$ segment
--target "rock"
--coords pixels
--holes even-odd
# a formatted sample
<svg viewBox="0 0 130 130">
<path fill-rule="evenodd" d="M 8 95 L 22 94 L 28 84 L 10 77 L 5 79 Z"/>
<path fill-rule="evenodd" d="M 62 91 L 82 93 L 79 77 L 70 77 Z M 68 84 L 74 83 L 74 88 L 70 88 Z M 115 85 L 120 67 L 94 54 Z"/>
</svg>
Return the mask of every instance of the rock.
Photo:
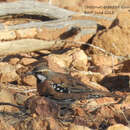
<svg viewBox="0 0 130 130">
<path fill-rule="evenodd" d="M 83 126 L 72 124 L 71 124 L 68 129 L 69 130 L 92 130 L 90 128 Z"/>
<path fill-rule="evenodd" d="M 63 126 L 60 125 L 60 123 L 58 123 L 58 121 L 51 117 L 49 117 L 43 120 L 38 116 L 34 114 L 33 113 L 33 118 L 28 117 L 30 116 L 26 117 L 26 120 L 21 121 L 23 122 L 17 123 L 17 127 L 15 127 L 16 129 L 17 130 L 21 129 L 19 130 L 25 130 L 25 129 L 29 130 L 31 127 L 31 130 L 47 130 L 49 127 L 49 130 L 63 130 L 64 129 Z M 29 126 L 28 124 L 29 122 Z"/>
<path fill-rule="evenodd" d="M 59 6 L 59 7 L 75 11 L 80 12 L 93 13 L 99 15 L 110 15 L 108 16 L 115 15 L 113 14 L 117 11 L 119 11 L 119 10 L 119 7 L 116 8 L 116 6 L 126 6 L 127 7 L 127 5 L 130 5 L 129 1 L 128 0 L 126 1 L 120 2 L 120 0 L 108 0 L 110 1 L 106 0 L 97 0 L 99 1 L 93 0 L 87 0 L 85 1 L 81 0 L 83 1 L 78 0 L 74 1 L 76 0 L 69 1 L 59 0 L 39 0 L 37 1 L 44 2 L 48 2 L 53 5 Z M 125 8 L 121 8 L 120 10 L 126 10 L 128 11 L 129 8 Z M 115 8 L 113 7 L 114 8 L 109 8 L 109 5 L 110 6 L 115 6 Z M 105 8 L 102 7 L 107 6 L 108 6 L 108 8 L 107 7 Z"/>
<path fill-rule="evenodd" d="M 63 8 L 70 9 L 74 11 L 79 11 L 78 7 L 79 9 L 79 4 L 81 3 L 80 0 L 74 1 L 74 0 L 70 2 L 68 1 L 60 0 L 62 1 L 58 0 L 53 0 L 52 3 L 52 4 Z"/>
<path fill-rule="evenodd" d="M 13 2 L 18 0 L 5 0 L 8 2 Z"/>
<path fill-rule="evenodd" d="M 108 52 L 113 54 L 117 56 L 125 56 L 130 55 L 130 43 L 129 45 L 130 37 L 130 29 L 129 31 L 130 23 L 130 14 L 128 13 L 127 12 L 124 16 L 124 13 L 120 14 L 118 16 L 113 22 L 109 28 L 110 29 L 106 29 L 102 31 L 99 31 L 93 39 L 92 44 L 95 46 L 105 50 L 107 54 L 107 52 Z M 98 54 L 103 53 L 105 53 L 96 48 L 92 47 L 90 47 L 90 49 L 94 54 Z"/>
<path fill-rule="evenodd" d="M 63 54 L 59 54 L 61 55 L 54 54 L 50 55 L 47 57 L 48 63 L 49 68 L 53 70 L 54 71 L 58 72 L 62 72 L 62 73 L 66 71 L 69 67 L 71 64 L 71 68 L 72 67 L 79 70 L 87 70 L 88 66 L 87 68 L 87 63 L 88 61 L 87 56 L 84 52 L 84 51 L 78 48 L 79 49 L 74 49 L 67 52 Z"/>
<path fill-rule="evenodd" d="M 83 16 L 79 14 L 76 14 L 72 16 L 72 19 L 75 20 L 79 19 L 84 20 L 92 20 L 96 21 L 97 24 L 98 22 L 99 28 L 98 26 L 97 30 L 101 30 L 105 28 L 108 28 L 111 24 L 114 19 L 114 18 L 105 19 L 105 17 L 101 17 L 97 18 L 96 15 L 91 15 L 93 16 L 89 15 L 91 16 Z M 81 38 L 82 40 L 79 41 L 84 41 L 85 42 L 92 38 L 89 37 L 91 36 L 88 37 L 87 36 L 89 35 L 87 33 L 87 35 L 83 35 Z M 93 35 L 97 32 L 94 33 L 94 31 L 91 27 L 91 31 L 93 31 L 94 34 Z M 89 34 L 92 34 L 92 32 L 90 33 Z M 84 37 L 86 36 L 86 37 L 88 38 L 86 38 Z M 86 41 L 84 40 L 86 39 L 86 40 Z"/>
<path fill-rule="evenodd" d="M 93 112 L 97 109 L 103 107 L 104 107 L 103 111 L 105 108 L 105 104 L 107 106 L 108 105 L 116 103 L 116 102 L 113 98 L 109 97 L 105 97 L 103 98 L 94 99 L 88 100 L 84 100 L 77 102 L 79 101 L 74 102 L 72 105 L 73 110 L 77 113 L 77 115 L 81 116 L 82 118 L 85 114 L 85 111 L 89 112 Z M 84 109 L 81 109 L 83 108 L 78 106 L 84 106 Z M 102 112 L 102 114 L 107 114 L 104 112 Z M 88 105 L 85 105 L 86 104 Z"/>
<path fill-rule="evenodd" d="M 0 2 L 5 2 L 7 0 L 0 0 Z"/>
<path fill-rule="evenodd" d="M 103 6 L 105 2 L 104 0 L 97 0 L 99 1 L 95 0 L 88 0 L 84 2 L 87 4 L 85 5 L 90 6 L 95 6 L 95 7 L 99 6 Z"/>
<path fill-rule="evenodd" d="M 122 67 L 121 66 L 120 72 L 130 72 L 130 60 L 127 60 L 121 63 Z"/>
<path fill-rule="evenodd" d="M 106 75 L 107 75 L 113 72 L 113 69 L 111 65 L 111 67 L 103 65 L 101 66 L 96 66 L 90 70 L 93 72 L 97 72 L 105 76 Z"/>
<path fill-rule="evenodd" d="M 57 123 L 59 122 L 55 119 L 51 117 L 50 116 L 46 122 L 47 123 L 48 121 L 48 127 L 45 128 L 51 127 L 50 128 L 50 130 L 63 130 L 64 129 L 63 126 L 60 125 L 60 123 Z"/>
<path fill-rule="evenodd" d="M 11 58 L 9 61 L 10 64 L 15 65 L 21 60 L 18 58 Z"/>
<path fill-rule="evenodd" d="M 36 80 L 35 76 L 31 75 L 29 75 L 23 78 L 23 82 L 27 85 L 32 86 L 36 86 L 37 84 L 37 78 Z"/>
<path fill-rule="evenodd" d="M 117 124 L 112 126 L 111 126 L 106 130 L 130 130 L 130 128 L 127 127 L 121 124 Z"/>
<path fill-rule="evenodd" d="M 73 67 L 77 69 L 78 70 L 87 70 L 87 66 L 88 60 L 87 56 L 84 51 L 79 49 L 75 49 L 72 55 L 72 63 L 71 63 Z"/>
<path fill-rule="evenodd" d="M 67 27 L 57 28 L 52 28 L 54 27 L 50 28 L 44 27 L 40 29 L 39 30 L 37 37 L 37 38 L 45 40 L 57 40 L 57 38 L 59 38 L 61 34 L 62 34 L 68 30 L 68 28 Z"/>
<path fill-rule="evenodd" d="M 8 129 L 13 130 L 15 130 L 15 128 L 8 123 L 6 122 L 5 121 L 1 116 L 0 118 L 0 129 L 3 130 L 10 130 Z M 0 0 L 0 2 L 1 2 L 1 1 Z"/>
<path fill-rule="evenodd" d="M 65 69 L 68 68 L 72 60 L 72 57 L 70 57 L 66 55 L 62 56 L 64 55 L 60 55 L 52 54 L 48 56 L 47 59 L 49 68 L 53 70 L 54 71 L 63 73 L 64 71 L 65 73 Z"/>
<path fill-rule="evenodd" d="M 22 93 L 16 92 L 14 95 L 15 102 L 20 105 L 24 105 L 25 100 L 29 97 L 24 93 Z"/>
<path fill-rule="evenodd" d="M 128 33 L 128 35 L 130 31 L 129 30 L 130 24 L 130 20 L 129 17 L 130 19 L 130 14 L 125 11 L 122 11 L 121 13 L 121 10 L 117 17 L 113 22 L 111 26 L 112 27 L 114 26 L 118 26 L 124 30 L 124 32 Z M 125 15 L 123 14 L 126 13 Z"/>
<path fill-rule="evenodd" d="M 98 72 L 105 76 L 106 75 L 107 75 L 113 72 L 114 68 L 114 65 L 118 64 L 118 62 L 117 58 L 111 56 L 97 55 L 93 54 L 95 55 L 92 55 L 92 60 L 91 61 L 94 66 L 95 67 L 90 68 L 89 70 L 93 72 Z"/>
<path fill-rule="evenodd" d="M 111 56 L 97 55 L 99 54 L 95 55 L 92 55 L 92 59 L 91 62 L 96 66 L 103 66 L 101 65 L 108 66 L 113 66 L 117 64 L 118 64 L 118 62 L 117 58 Z"/>
<path fill-rule="evenodd" d="M 113 90 L 114 91 L 118 91 L 116 90 L 123 91 L 129 91 L 130 87 L 129 89 L 130 84 L 129 86 L 129 81 L 130 73 L 121 73 L 113 74 L 115 73 L 111 74 L 110 74 L 104 77 L 99 83 L 100 84 L 104 86 L 111 91 Z"/>
<path fill-rule="evenodd" d="M 39 29 L 38 32 L 37 36 L 35 36 L 39 39 L 48 40 L 58 40 L 56 39 L 67 40 L 69 43 L 68 44 L 72 43 L 68 41 L 72 41 L 77 42 L 77 44 L 73 44 L 73 46 L 79 46 L 77 45 L 80 44 L 78 42 L 80 42 L 81 45 L 85 43 L 84 42 L 88 41 L 96 32 L 97 28 L 97 24 L 96 21 L 89 20 L 85 19 L 74 19 L 74 18 L 70 21 L 64 22 L 64 24 L 60 24 L 60 28 L 58 24 L 55 24 L 54 27 L 48 28 L 50 27 L 45 27 L 45 26 Z M 67 26 L 64 25 L 67 24 Z"/>
<path fill-rule="evenodd" d="M 10 82 L 14 81 L 18 79 L 18 74 L 17 76 L 16 70 L 14 66 L 5 62 L 1 62 L 0 65 L 0 70 L 1 78 L 1 82 Z"/>
<path fill-rule="evenodd" d="M 121 104 L 124 109 L 124 113 L 128 121 L 129 119 L 130 121 L 130 94 L 129 96 L 130 92 L 128 92 L 127 95 L 123 101 L 122 104 Z"/>
<path fill-rule="evenodd" d="M 9 89 L 2 89 L 0 92 L 0 101 L 1 103 L 5 103 L 16 104 L 14 97 L 14 92 Z M 1 105 L 0 107 L 0 111 L 12 112 L 16 112 L 18 109 L 17 108 L 10 105 Z"/>
<path fill-rule="evenodd" d="M 104 77 L 105 76 L 99 73 L 94 73 L 90 72 L 92 73 L 86 72 L 81 72 L 83 71 L 79 72 L 81 71 L 77 72 L 71 72 L 71 76 L 85 84 L 85 85 L 90 87 L 90 88 L 106 91 L 108 91 L 108 89 L 107 89 L 103 86 L 97 83 L 98 82 L 100 82 Z"/>
<path fill-rule="evenodd" d="M 86 11 L 82 9 L 87 9 L 85 8 L 88 4 L 88 6 L 99 6 L 104 4 L 104 0 L 98 0 L 100 1 L 92 0 L 94 1 L 88 0 L 89 1 L 84 1 L 76 0 L 78 1 L 73 0 L 70 2 L 71 1 L 57 0 L 52 0 L 51 3 L 51 4 L 64 8 L 69 9 L 75 11 Z M 38 0 L 40 1 L 44 1 L 45 2 L 46 1 L 47 3 L 47 0 Z"/>
<path fill-rule="evenodd" d="M 36 59 L 32 58 L 23 58 L 22 57 L 21 62 L 23 65 L 28 65 L 33 63 L 37 61 Z"/>
<path fill-rule="evenodd" d="M 35 113 L 41 117 L 43 119 L 45 119 L 47 117 L 56 117 L 58 114 L 58 109 L 59 109 L 57 104 L 51 100 L 48 99 L 44 97 L 37 96 L 33 96 L 31 97 L 25 101 L 25 105 L 29 110 L 30 108 L 31 113 Z"/>
<path fill-rule="evenodd" d="M 72 104 L 72 108 L 75 113 L 75 117 L 74 122 L 76 124 L 90 127 L 95 126 L 95 128 L 105 129 L 111 124 L 115 124 L 119 122 L 119 118 L 122 122 L 126 122 L 127 124 L 126 120 L 120 111 L 122 110 L 122 106 L 119 104 L 117 104 L 117 100 L 116 102 L 113 98 L 107 97 L 103 97 L 105 98 L 93 99 L 92 99 L 88 101 L 85 100 L 77 101 Z M 92 116 L 94 120 L 94 122 L 89 122 L 91 119 Z M 104 119 L 109 119 L 108 122 L 104 122 Z M 110 105 L 111 103 L 112 105 L 112 106 Z"/>
<path fill-rule="evenodd" d="M 128 121 L 127 120 L 128 126 L 130 129 L 130 122 L 129 124 L 130 118 L 130 105 L 129 108 L 124 111 L 124 113 Z"/>
</svg>

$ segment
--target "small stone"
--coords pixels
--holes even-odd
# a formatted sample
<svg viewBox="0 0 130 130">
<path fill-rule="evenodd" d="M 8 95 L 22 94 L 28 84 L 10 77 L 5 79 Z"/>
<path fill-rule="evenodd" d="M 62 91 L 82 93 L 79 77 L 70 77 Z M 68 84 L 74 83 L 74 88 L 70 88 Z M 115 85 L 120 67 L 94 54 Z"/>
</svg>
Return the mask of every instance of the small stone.
<svg viewBox="0 0 130 130">
<path fill-rule="evenodd" d="M 57 40 L 55 39 L 59 38 L 60 35 L 67 31 L 67 27 L 62 26 L 64 27 L 60 28 L 56 28 L 54 27 L 49 28 L 45 27 L 39 29 L 38 32 L 37 38 L 50 41 L 51 40 Z"/>
<path fill-rule="evenodd" d="M 73 67 L 79 70 L 86 70 L 89 68 L 87 66 L 88 60 L 87 56 L 83 50 L 79 49 L 75 49 L 72 55 L 72 63 Z"/>
<path fill-rule="evenodd" d="M 21 60 L 18 58 L 11 58 L 9 62 L 10 64 L 15 65 Z"/>
<path fill-rule="evenodd" d="M 116 73 L 112 73 L 110 74 L 105 76 L 99 83 L 104 86 L 110 90 L 116 90 L 125 91 L 129 91 L 130 87 L 129 89 L 129 81 L 130 73 L 120 73 L 114 74 Z"/>
<path fill-rule="evenodd" d="M 33 118 L 36 118 L 38 116 L 34 113 L 32 114 Z"/>
<path fill-rule="evenodd" d="M 90 128 L 83 126 L 72 124 L 70 125 L 68 130 L 92 130 Z"/>
<path fill-rule="evenodd" d="M 103 65 L 101 66 L 96 66 L 95 68 L 95 72 L 98 72 L 102 74 L 103 75 L 107 75 L 111 73 L 112 73 L 112 67 L 107 66 Z"/>
<path fill-rule="evenodd" d="M 118 62 L 117 58 L 111 56 L 99 55 L 94 55 L 96 54 L 92 55 L 92 63 L 97 66 L 103 66 L 101 65 L 108 66 L 112 66 L 118 64 Z"/>
<path fill-rule="evenodd" d="M 54 71 L 56 72 L 60 72 L 61 73 L 66 72 L 66 71 L 70 66 L 71 64 L 72 66 L 72 67 L 77 69 L 80 70 L 86 70 L 88 69 L 87 65 L 88 61 L 87 56 L 84 51 L 78 48 L 79 49 L 75 48 L 77 49 L 73 49 L 64 53 L 65 54 L 59 54 L 61 55 L 55 54 L 49 55 L 47 58 L 49 68 Z"/>
<path fill-rule="evenodd" d="M 14 81 L 18 79 L 18 76 L 16 72 L 16 68 L 12 65 L 5 62 L 1 62 L 0 65 L 0 72 L 1 76 L 0 79 L 1 77 L 1 82 L 10 82 Z"/>
<path fill-rule="evenodd" d="M 111 126 L 106 130 L 130 130 L 130 128 L 127 127 L 121 124 L 117 124 L 112 126 Z"/>
<path fill-rule="evenodd" d="M 36 78 L 34 77 L 36 76 L 31 75 L 27 75 L 29 76 L 24 77 L 23 82 L 28 85 L 31 86 L 36 86 L 37 82 Z"/>
<path fill-rule="evenodd" d="M 23 58 L 22 57 L 21 62 L 23 65 L 28 65 L 33 63 L 37 61 L 36 59 L 32 58 Z"/>
<path fill-rule="evenodd" d="M 16 103 L 13 95 L 14 95 L 15 91 L 13 91 L 10 89 L 1 89 L 0 94 L 0 102 L 4 102 L 2 103 L 7 102 L 5 103 L 15 104 Z M 15 111 L 18 109 L 14 107 L 10 107 L 6 105 L 1 105 L 0 107 L 0 111 L 4 111 L 8 112 Z"/>
<path fill-rule="evenodd" d="M 123 67 L 121 68 L 121 72 L 128 72 L 126 73 L 130 72 L 130 60 L 125 60 L 127 61 L 122 62 Z"/>
</svg>

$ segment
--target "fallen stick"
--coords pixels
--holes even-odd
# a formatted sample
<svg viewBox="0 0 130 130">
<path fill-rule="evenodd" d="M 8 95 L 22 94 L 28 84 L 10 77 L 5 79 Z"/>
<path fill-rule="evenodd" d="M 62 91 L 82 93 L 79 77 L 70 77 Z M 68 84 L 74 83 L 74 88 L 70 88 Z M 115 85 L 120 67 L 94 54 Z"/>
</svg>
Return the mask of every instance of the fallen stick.
<svg viewBox="0 0 130 130">
<path fill-rule="evenodd" d="M 48 21 L 44 22 L 43 21 L 39 22 L 32 22 L 23 24 L 6 26 L 2 24 L 0 24 L 0 41 L 1 39 L 0 46 L 0 55 L 5 55 L 14 54 L 18 53 L 25 52 L 37 51 L 42 49 L 47 50 L 54 50 L 63 48 L 74 47 L 78 47 L 82 44 L 77 44 L 58 40 L 56 41 L 45 41 L 44 39 L 40 40 L 36 39 L 37 37 L 34 36 L 39 36 L 39 32 L 42 31 L 42 27 L 46 27 L 46 28 L 54 30 L 61 28 L 68 27 L 68 30 L 65 31 L 69 31 L 71 28 L 75 27 L 84 28 L 82 29 L 81 30 L 81 35 L 87 34 L 93 34 L 95 33 L 97 28 L 97 24 L 95 21 L 91 20 L 73 20 L 68 16 L 71 16 L 77 12 L 74 12 L 70 11 L 57 7 L 53 6 L 47 3 L 44 3 L 32 0 L 23 0 L 21 1 L 6 3 L 4 2 L 0 4 L 0 17 L 5 16 L 16 14 L 26 14 L 30 15 L 47 16 L 47 17 L 55 19 L 55 20 Z M 20 29 L 27 29 L 30 28 L 35 28 L 37 34 L 31 37 L 33 39 L 29 39 L 30 37 L 26 37 L 26 38 L 18 35 L 17 31 Z M 23 33 L 25 34 L 24 30 Z M 44 32 L 44 28 L 43 29 Z"/>
<path fill-rule="evenodd" d="M 64 9 L 51 5 L 47 3 L 41 2 L 30 0 L 21 0 L 23 1 L 11 2 L 6 2 L 0 3 L 0 16 L 3 16 L 15 14 L 29 14 L 33 15 L 46 16 L 50 18 L 58 19 L 65 18 L 66 18 L 74 14 L 75 14 L 75 12 L 66 10 L 67 9 Z"/>
<path fill-rule="evenodd" d="M 55 50 L 63 48 L 77 46 L 81 46 L 81 45 L 69 42 L 67 44 L 67 41 L 63 41 L 59 40 L 55 41 L 49 41 L 34 39 L 23 39 L 19 40 L 9 41 L 4 42 L 0 42 L 0 55 L 6 55 L 19 53 L 26 52 L 36 51 L 44 49 L 45 50 Z M 70 45 L 67 45 L 68 44 Z"/>
</svg>

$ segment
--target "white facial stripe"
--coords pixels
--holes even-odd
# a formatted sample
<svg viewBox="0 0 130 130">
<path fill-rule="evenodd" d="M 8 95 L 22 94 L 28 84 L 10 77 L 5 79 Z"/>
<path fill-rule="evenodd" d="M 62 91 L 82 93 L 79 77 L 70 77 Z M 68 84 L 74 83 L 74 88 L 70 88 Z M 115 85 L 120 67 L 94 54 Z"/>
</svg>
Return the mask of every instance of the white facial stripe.
<svg viewBox="0 0 130 130">
<path fill-rule="evenodd" d="M 38 74 L 37 73 L 37 78 L 42 82 L 43 82 L 47 79 L 44 75 Z"/>
</svg>

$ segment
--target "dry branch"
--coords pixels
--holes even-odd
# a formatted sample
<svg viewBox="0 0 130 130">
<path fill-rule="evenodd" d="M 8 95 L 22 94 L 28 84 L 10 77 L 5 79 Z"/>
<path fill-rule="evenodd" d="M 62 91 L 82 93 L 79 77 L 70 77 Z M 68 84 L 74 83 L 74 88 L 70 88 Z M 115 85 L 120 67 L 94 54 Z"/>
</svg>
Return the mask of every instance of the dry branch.
<svg viewBox="0 0 130 130">
<path fill-rule="evenodd" d="M 51 4 L 36 1 L 28 0 L 23 0 L 25 1 L 21 0 L 23 1 L 4 3 L 1 3 L 0 6 L 0 16 L 3 16 L 13 14 L 29 14 L 34 15 L 47 16 L 47 17 L 60 19 L 61 18 L 66 18 L 76 13 L 71 11 L 70 11 L 50 5 Z"/>
<path fill-rule="evenodd" d="M 53 41 L 47 41 L 32 39 L 23 39 L 21 40 L 17 40 L 4 42 L 0 42 L 0 48 L 1 52 L 0 50 L 0 55 L 17 54 L 15 53 L 26 52 L 35 51 L 41 49 L 48 49 L 54 46 L 55 42 Z"/>
<path fill-rule="evenodd" d="M 20 40 L 8 41 L 4 42 L 0 42 L 0 55 L 6 55 L 19 53 L 24 52 L 28 52 L 35 51 L 43 49 L 48 50 L 52 50 L 59 49 L 65 47 L 67 43 L 64 41 L 48 41 L 33 39 L 22 39 Z M 71 47 L 71 42 L 70 45 Z"/>
<path fill-rule="evenodd" d="M 73 20 L 68 16 L 73 16 L 71 15 L 76 14 L 76 12 L 69 11 L 64 9 L 53 6 L 47 3 L 44 3 L 32 0 L 22 0 L 22 1 L 6 3 L 1 3 L 0 6 L 0 17 L 5 16 L 16 14 L 22 14 L 35 15 L 46 16 L 50 18 L 57 19 L 55 20 L 45 22 L 41 21 L 42 22 L 33 22 L 22 24 L 6 26 L 6 29 L 5 26 L 2 24 L 0 24 L 0 34 L 1 32 L 0 40 L 6 40 L 2 42 L 0 42 L 0 55 L 17 54 L 15 53 L 26 52 L 35 51 L 43 49 L 49 50 L 53 50 L 63 48 L 65 47 L 67 43 L 59 41 L 55 42 L 56 41 L 51 41 L 37 40 L 36 37 L 33 37 L 33 39 L 21 39 L 21 37 L 19 38 L 15 30 L 33 28 L 35 28 L 37 33 L 38 33 L 40 28 L 40 31 L 42 27 L 45 27 L 53 29 L 63 28 L 67 26 L 69 28 L 77 26 L 85 29 L 87 30 L 83 30 L 83 35 L 84 33 L 93 34 L 91 33 L 96 32 L 97 27 L 97 23 L 95 21 L 89 20 Z M 11 38 L 7 35 L 11 33 L 10 32 L 8 33 L 9 30 L 12 30 L 11 35 Z M 71 45 L 77 47 L 77 44 L 73 45 L 71 43 L 67 46 L 71 47 Z M 81 33 L 82 35 L 82 31 L 81 29 Z M 12 37 L 13 34 L 14 37 Z M 22 40 L 17 40 L 20 39 Z M 8 41 L 11 40 L 13 41 Z"/>
<path fill-rule="evenodd" d="M 35 28 L 39 29 L 39 28 L 44 26 L 45 27 L 52 28 L 56 29 L 61 28 L 68 26 L 72 26 L 77 27 L 75 26 L 81 27 L 85 27 L 91 29 L 89 28 L 94 28 L 96 29 L 97 27 L 97 23 L 95 21 L 91 20 L 79 20 L 63 19 L 57 19 L 59 20 L 55 20 L 44 22 L 31 22 L 23 24 L 14 25 L 6 26 L 6 29 L 11 30 L 21 29 L 26 28 Z M 0 24 L 0 30 L 4 30 L 5 28 L 3 24 Z"/>
</svg>

